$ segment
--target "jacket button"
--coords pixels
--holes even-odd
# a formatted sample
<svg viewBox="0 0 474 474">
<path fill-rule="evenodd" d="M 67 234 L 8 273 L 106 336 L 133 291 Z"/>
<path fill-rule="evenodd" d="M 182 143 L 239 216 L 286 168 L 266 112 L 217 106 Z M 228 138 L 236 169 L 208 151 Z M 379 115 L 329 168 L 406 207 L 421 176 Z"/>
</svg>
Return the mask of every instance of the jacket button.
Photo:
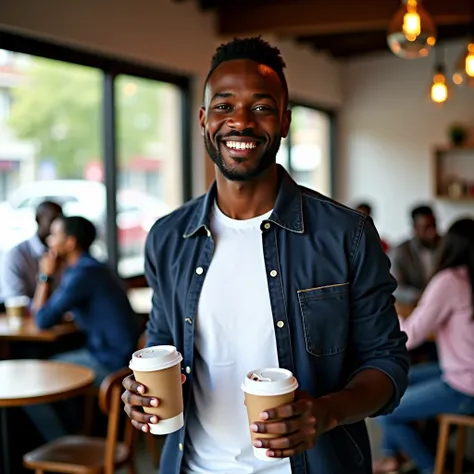
<svg viewBox="0 0 474 474">
<path fill-rule="evenodd" d="M 202 275 L 204 271 L 202 267 L 197 267 L 195 271 L 196 271 L 196 274 L 201 275 Z"/>
<path fill-rule="evenodd" d="M 211 237 L 211 233 L 210 230 L 206 229 L 207 236 L 210 237 Z"/>
<path fill-rule="evenodd" d="M 179 443 L 178 447 L 180 451 L 183 451 L 183 444 L 181 443 Z"/>
<path fill-rule="evenodd" d="M 267 223 L 264 224 L 264 229 L 268 230 L 269 229 L 271 228 L 271 224 L 267 222 Z"/>
<path fill-rule="evenodd" d="M 191 369 L 188 365 L 185 370 L 187 374 L 190 374 L 191 373 Z"/>
<path fill-rule="evenodd" d="M 283 321 L 278 321 L 277 324 L 278 328 L 283 328 L 285 324 Z"/>
<path fill-rule="evenodd" d="M 192 319 L 190 318 L 186 318 L 185 321 L 186 323 L 191 324 L 192 324 Z"/>
<path fill-rule="evenodd" d="M 277 276 L 278 272 L 275 270 L 271 270 L 270 272 L 270 276 L 273 277 L 273 278 Z"/>
</svg>

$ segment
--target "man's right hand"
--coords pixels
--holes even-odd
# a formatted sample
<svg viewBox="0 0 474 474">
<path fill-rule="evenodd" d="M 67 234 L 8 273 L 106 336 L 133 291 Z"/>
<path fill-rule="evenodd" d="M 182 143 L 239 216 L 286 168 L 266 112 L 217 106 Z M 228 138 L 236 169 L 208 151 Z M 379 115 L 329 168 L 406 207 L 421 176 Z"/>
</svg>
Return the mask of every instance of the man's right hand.
<svg viewBox="0 0 474 474">
<path fill-rule="evenodd" d="M 121 398 L 125 405 L 124 409 L 131 420 L 134 427 L 145 432 L 149 432 L 149 428 L 148 423 L 157 423 L 159 420 L 157 416 L 144 413 L 143 411 L 143 407 L 157 407 L 160 401 L 156 398 L 144 396 L 143 395 L 147 391 L 146 387 L 135 380 L 134 375 L 130 375 L 123 380 L 122 384 L 125 390 Z"/>
<path fill-rule="evenodd" d="M 159 423 L 159 418 L 155 415 L 147 414 L 143 412 L 143 407 L 152 407 L 154 408 L 159 406 L 159 401 L 157 398 L 145 396 L 147 389 L 144 385 L 137 382 L 132 374 L 124 379 L 122 383 L 125 390 L 121 397 L 124 404 L 124 409 L 131 420 L 132 424 L 138 429 L 144 432 L 149 432 L 149 428 L 148 423 Z M 181 375 L 182 384 L 186 379 L 186 375 Z"/>
</svg>

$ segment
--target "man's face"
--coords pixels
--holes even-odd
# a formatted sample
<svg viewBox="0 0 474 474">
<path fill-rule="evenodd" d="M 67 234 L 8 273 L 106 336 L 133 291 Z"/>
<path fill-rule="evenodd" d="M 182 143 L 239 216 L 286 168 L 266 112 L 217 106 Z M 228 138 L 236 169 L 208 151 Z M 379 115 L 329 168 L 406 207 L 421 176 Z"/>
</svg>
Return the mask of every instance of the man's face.
<svg viewBox="0 0 474 474">
<path fill-rule="evenodd" d="M 45 206 L 37 217 L 38 231 L 38 235 L 44 242 L 50 234 L 52 224 L 56 219 L 62 215 L 61 208 L 54 206 Z"/>
<path fill-rule="evenodd" d="M 71 250 L 71 238 L 67 236 L 64 230 L 64 223 L 62 219 L 57 219 L 52 223 L 51 228 L 51 232 L 47 240 L 48 247 L 52 250 L 55 251 L 59 258 L 64 258 Z"/>
<path fill-rule="evenodd" d="M 210 76 L 205 91 L 204 106 L 200 112 L 200 123 L 207 152 L 222 174 L 226 179 L 236 181 L 248 181 L 260 175 L 275 162 L 281 139 L 287 136 L 290 124 L 291 114 L 287 109 L 287 99 L 279 77 L 272 69 L 249 60 L 233 60 L 221 64 Z"/>
<path fill-rule="evenodd" d="M 434 216 L 425 215 L 421 215 L 416 217 L 414 225 L 414 230 L 416 235 L 421 242 L 428 247 L 432 247 L 436 245 L 437 239 L 437 232 L 436 221 Z"/>
</svg>

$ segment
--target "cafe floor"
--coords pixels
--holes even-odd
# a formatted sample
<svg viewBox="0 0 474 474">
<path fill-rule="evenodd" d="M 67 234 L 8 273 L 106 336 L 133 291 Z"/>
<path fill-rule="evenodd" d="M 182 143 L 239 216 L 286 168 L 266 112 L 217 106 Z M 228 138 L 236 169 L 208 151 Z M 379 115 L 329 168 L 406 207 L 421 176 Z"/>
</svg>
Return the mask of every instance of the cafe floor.
<svg viewBox="0 0 474 474">
<path fill-rule="evenodd" d="M 137 474 L 158 474 L 158 469 L 153 467 L 152 459 L 150 454 L 145 445 L 142 437 L 138 442 L 135 457 L 136 462 L 135 463 Z M 128 474 L 127 468 L 124 468 L 117 471 L 116 474 Z"/>
</svg>

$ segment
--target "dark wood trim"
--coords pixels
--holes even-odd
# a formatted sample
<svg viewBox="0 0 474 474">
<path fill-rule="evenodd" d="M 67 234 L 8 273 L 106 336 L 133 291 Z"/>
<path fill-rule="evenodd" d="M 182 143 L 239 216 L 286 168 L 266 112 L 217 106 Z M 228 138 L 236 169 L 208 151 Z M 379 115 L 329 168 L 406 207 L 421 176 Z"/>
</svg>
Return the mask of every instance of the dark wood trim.
<svg viewBox="0 0 474 474">
<path fill-rule="evenodd" d="M 312 0 L 280 0 L 276 2 L 259 2 L 255 1 L 251 4 L 238 2 L 223 2 L 217 6 L 217 21 L 219 35 L 240 35 L 274 33 L 272 34 L 299 35 L 326 34 L 356 32 L 386 29 L 392 17 L 400 6 L 400 0 L 365 0 L 361 2 L 350 0 L 339 0 L 335 2 L 324 2 Z M 471 0 L 426 0 L 423 4 L 438 25 L 467 23 L 471 21 Z"/>
</svg>

